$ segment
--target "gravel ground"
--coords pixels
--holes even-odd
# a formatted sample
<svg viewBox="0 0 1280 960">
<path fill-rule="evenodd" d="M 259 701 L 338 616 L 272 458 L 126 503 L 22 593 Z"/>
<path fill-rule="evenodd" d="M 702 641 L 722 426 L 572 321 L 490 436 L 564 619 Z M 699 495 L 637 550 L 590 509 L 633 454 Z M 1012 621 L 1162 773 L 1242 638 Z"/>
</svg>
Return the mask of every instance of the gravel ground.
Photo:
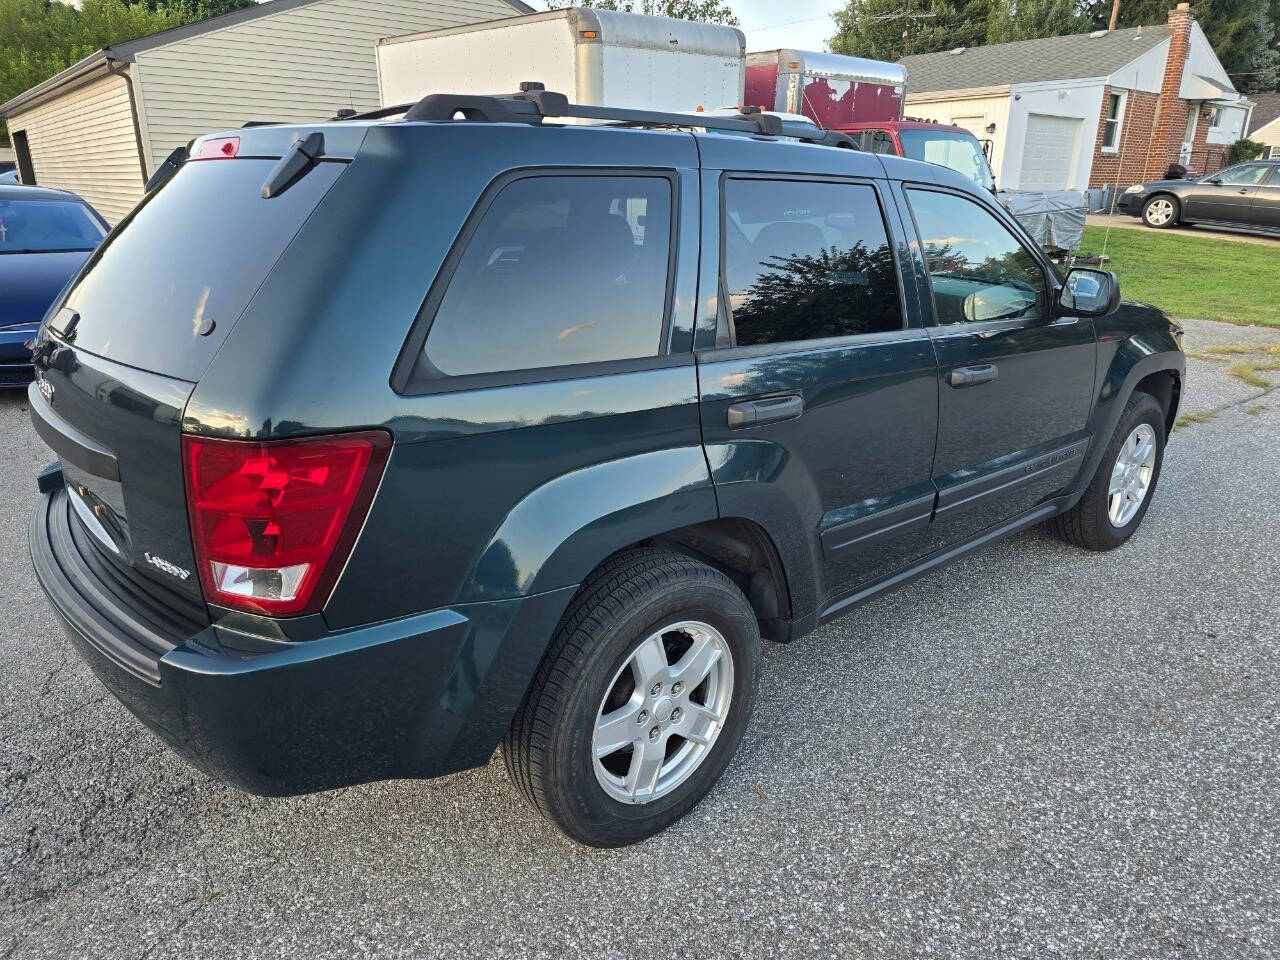
<svg viewBox="0 0 1280 960">
<path fill-rule="evenodd" d="M 1254 390 L 1226 377 L 1224 364 L 1192 359 L 1186 410 L 1220 410 L 1215 419 L 1176 431 L 1156 498 L 1138 536 L 1106 556 L 1078 552 L 1035 530 L 988 548 L 788 647 L 766 647 L 759 706 L 740 755 L 709 798 L 667 834 L 622 852 L 573 847 L 519 803 L 500 763 L 435 782 L 389 782 L 285 801 L 250 798 L 196 773 L 166 750 L 101 689 L 64 640 L 30 572 L 25 534 L 36 469 L 51 459 L 28 425 L 23 397 L 0 397 L 0 596 L 0 957 L 149 957 L 833 957 L 1268 957 L 1280 953 L 1280 544 L 1280 389 Z M 1191 322 L 1189 347 L 1280 340 L 1279 333 Z"/>
</svg>

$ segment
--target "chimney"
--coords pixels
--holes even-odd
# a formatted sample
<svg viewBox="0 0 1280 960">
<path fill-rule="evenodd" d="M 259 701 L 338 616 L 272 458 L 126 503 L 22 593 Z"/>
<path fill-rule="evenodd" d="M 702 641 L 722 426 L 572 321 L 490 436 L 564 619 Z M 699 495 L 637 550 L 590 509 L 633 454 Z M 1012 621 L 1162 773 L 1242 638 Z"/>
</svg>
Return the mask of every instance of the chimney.
<svg viewBox="0 0 1280 960">
<path fill-rule="evenodd" d="M 1170 40 L 1161 88 L 1157 103 L 1154 125 L 1143 178 L 1151 179 L 1159 177 L 1168 165 L 1177 160 L 1186 129 L 1188 102 L 1178 98 L 1186 63 L 1188 59 L 1191 35 L 1195 16 L 1188 2 L 1179 2 L 1175 9 L 1169 11 L 1167 30 Z"/>
</svg>

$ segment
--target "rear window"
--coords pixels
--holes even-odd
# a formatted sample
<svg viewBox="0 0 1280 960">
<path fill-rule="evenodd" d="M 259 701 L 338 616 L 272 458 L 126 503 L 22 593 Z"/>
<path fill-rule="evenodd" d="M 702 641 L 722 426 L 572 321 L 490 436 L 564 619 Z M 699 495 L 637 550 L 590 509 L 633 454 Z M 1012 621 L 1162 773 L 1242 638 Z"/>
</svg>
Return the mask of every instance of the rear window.
<svg viewBox="0 0 1280 960">
<path fill-rule="evenodd" d="M 0 254 L 15 253 L 93 250 L 106 233 L 98 221 L 82 203 L 60 201 L 0 200 Z"/>
<path fill-rule="evenodd" d="M 264 201 L 258 191 L 276 162 L 267 158 L 188 162 L 168 183 L 144 200 L 91 260 L 89 267 L 70 293 L 65 304 L 80 314 L 75 346 L 112 360 L 189 381 L 198 380 L 232 327 L 304 221 L 342 172 L 346 164 L 323 162 L 283 193 Z"/>
<path fill-rule="evenodd" d="M 487 209 L 460 257 L 433 320 L 419 363 L 419 374 L 433 377 L 491 373 L 656 356 L 660 351 L 666 303 L 670 255 L 672 188 L 666 177 L 564 176 L 529 176 L 506 185 Z"/>
</svg>

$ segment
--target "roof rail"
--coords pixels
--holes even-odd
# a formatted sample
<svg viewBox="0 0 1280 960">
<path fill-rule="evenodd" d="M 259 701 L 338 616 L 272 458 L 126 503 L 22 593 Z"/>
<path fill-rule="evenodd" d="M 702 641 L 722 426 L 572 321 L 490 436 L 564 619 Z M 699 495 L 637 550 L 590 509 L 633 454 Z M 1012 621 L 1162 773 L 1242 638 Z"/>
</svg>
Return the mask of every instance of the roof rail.
<svg viewBox="0 0 1280 960">
<path fill-rule="evenodd" d="M 709 114 L 688 114 L 599 106 L 571 104 L 565 95 L 547 90 L 540 83 L 524 82 L 518 93 L 498 96 L 482 96 L 463 94 L 428 94 L 404 111 L 404 120 L 438 122 L 456 120 L 459 116 L 465 121 L 523 123 L 539 126 L 544 119 L 568 118 L 607 121 L 617 125 L 640 127 L 697 127 L 777 137 L 787 137 L 822 145 L 859 149 L 854 140 L 846 134 L 811 124 L 783 120 L 777 116 L 757 111 L 728 116 Z M 388 108 L 382 115 L 398 112 L 404 108 Z"/>
</svg>

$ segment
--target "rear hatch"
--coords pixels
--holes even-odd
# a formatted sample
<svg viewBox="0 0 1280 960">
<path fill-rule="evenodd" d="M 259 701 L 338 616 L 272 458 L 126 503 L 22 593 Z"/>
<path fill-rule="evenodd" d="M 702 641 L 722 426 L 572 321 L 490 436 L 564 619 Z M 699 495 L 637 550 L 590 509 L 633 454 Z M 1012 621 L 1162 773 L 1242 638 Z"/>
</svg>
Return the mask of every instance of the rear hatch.
<svg viewBox="0 0 1280 960">
<path fill-rule="evenodd" d="M 190 599 L 201 600 L 186 511 L 181 448 L 182 413 L 189 396 L 259 287 L 308 217 L 343 172 L 364 130 L 347 128 L 330 138 L 339 148 L 278 194 L 264 200 L 261 189 L 297 132 L 278 127 L 242 131 L 236 146 L 216 159 L 187 161 L 166 184 L 149 194 L 100 247 L 36 338 L 37 380 L 30 393 L 34 424 L 61 459 L 71 507 L 103 556 L 128 575 L 162 585 Z"/>
</svg>

